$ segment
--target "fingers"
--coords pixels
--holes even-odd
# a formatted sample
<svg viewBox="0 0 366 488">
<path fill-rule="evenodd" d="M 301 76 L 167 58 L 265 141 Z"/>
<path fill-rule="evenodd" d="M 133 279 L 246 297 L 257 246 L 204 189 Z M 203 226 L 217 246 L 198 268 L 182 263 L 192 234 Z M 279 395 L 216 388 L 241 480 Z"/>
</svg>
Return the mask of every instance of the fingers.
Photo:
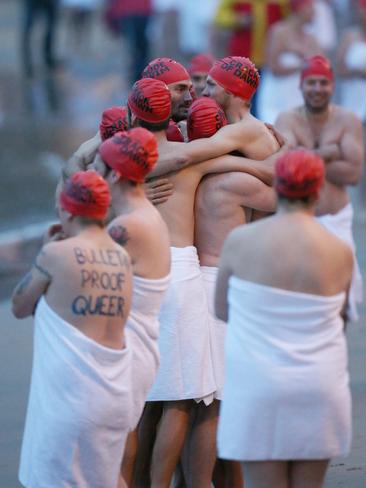
<svg viewBox="0 0 366 488">
<path fill-rule="evenodd" d="M 145 187 L 149 188 L 150 189 L 156 189 L 160 188 L 165 189 L 170 189 L 172 190 L 174 185 L 170 181 L 170 180 L 166 178 L 162 178 L 162 179 L 155 180 L 145 183 Z"/>
<path fill-rule="evenodd" d="M 167 197 L 155 198 L 154 198 L 150 200 L 153 205 L 156 205 L 164 203 L 168 200 L 168 195 Z"/>
</svg>

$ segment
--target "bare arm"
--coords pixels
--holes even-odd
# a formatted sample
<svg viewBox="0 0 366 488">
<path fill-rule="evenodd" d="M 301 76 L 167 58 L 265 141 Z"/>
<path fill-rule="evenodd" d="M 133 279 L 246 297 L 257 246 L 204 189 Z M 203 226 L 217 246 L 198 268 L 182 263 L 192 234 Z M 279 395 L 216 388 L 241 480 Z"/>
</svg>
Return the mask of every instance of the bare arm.
<svg viewBox="0 0 366 488">
<path fill-rule="evenodd" d="M 231 241 L 230 236 L 226 239 L 221 255 L 219 265 L 218 274 L 216 282 L 215 297 L 215 313 L 218 318 L 226 322 L 227 322 L 228 318 L 228 302 L 227 298 L 228 290 L 228 284 L 230 276 L 233 274 L 231 268 L 229 264 L 229 259 L 232 252 L 231 245 Z"/>
<path fill-rule="evenodd" d="M 45 293 L 52 279 L 52 277 L 49 271 L 48 257 L 46 247 L 44 247 L 37 257 L 31 269 L 21 280 L 15 288 L 12 297 L 12 310 L 14 315 L 18 318 L 24 318 L 33 314 L 36 305 L 41 296 Z"/>
<path fill-rule="evenodd" d="M 247 208 L 264 212 L 273 212 L 276 210 L 277 202 L 276 194 L 272 187 L 268 186 L 258 179 L 248 174 L 239 173 L 241 174 L 234 174 L 231 182 L 230 183 L 230 191 L 237 194 L 241 197 L 240 205 Z"/>
<path fill-rule="evenodd" d="M 223 155 L 227 154 L 238 149 L 242 139 L 242 135 L 238 133 L 238 129 L 229 125 L 222 128 L 212 137 L 204 139 L 199 139 L 183 144 L 181 143 L 171 144 L 169 148 L 159 155 L 159 159 L 157 164 L 153 171 L 149 173 L 149 177 L 153 177 L 165 175 L 171 172 L 179 170 L 191 165 Z"/>
<path fill-rule="evenodd" d="M 362 125 L 357 116 L 351 114 L 347 123 L 347 127 L 342 138 L 340 143 L 341 159 L 334 160 L 326 163 L 326 178 L 332 183 L 340 186 L 349 185 L 356 185 L 359 181 L 361 177 L 364 165 L 364 146 Z"/>
<path fill-rule="evenodd" d="M 86 170 L 88 166 L 92 163 L 100 145 L 102 141 L 100 135 L 99 130 L 96 135 L 92 138 L 84 142 L 80 146 L 70 158 L 63 169 L 63 178 L 65 179 L 69 177 L 74 173 L 78 171 L 82 171 Z"/>
</svg>

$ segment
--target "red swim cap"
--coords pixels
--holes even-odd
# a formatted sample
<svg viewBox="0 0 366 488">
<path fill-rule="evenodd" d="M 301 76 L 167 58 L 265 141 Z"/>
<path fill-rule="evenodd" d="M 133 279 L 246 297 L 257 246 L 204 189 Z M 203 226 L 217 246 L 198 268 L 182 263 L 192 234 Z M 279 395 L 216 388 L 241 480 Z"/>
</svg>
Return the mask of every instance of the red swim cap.
<svg viewBox="0 0 366 488">
<path fill-rule="evenodd" d="M 215 60 L 213 56 L 209 54 L 198 54 L 191 59 L 190 64 L 188 68 L 188 71 L 190 75 L 197 73 L 208 73 L 212 67 L 214 63 Z"/>
<path fill-rule="evenodd" d="M 128 104 L 133 114 L 138 118 L 144 121 L 152 123 L 158 123 L 163 122 L 170 118 L 171 112 L 171 95 L 169 90 L 165 83 L 157 79 L 145 78 L 135 82 L 128 96 Z"/>
<path fill-rule="evenodd" d="M 111 199 L 107 182 L 97 173 L 93 171 L 88 171 L 84 172 L 78 172 L 72 175 L 65 183 L 60 196 L 60 207 L 75 216 L 79 216 L 102 220 L 106 218 Z"/>
<path fill-rule="evenodd" d="M 104 140 L 110 137 L 115 133 L 119 131 L 124 131 L 128 130 L 127 113 L 126 107 L 115 106 L 104 110 L 99 128 L 102 140 Z"/>
<path fill-rule="evenodd" d="M 143 184 L 146 175 L 152 170 L 155 165 L 158 158 L 158 151 L 156 138 L 153 134 L 144 128 L 138 127 L 125 132 L 116 133 L 112 138 L 108 139 L 101 144 L 99 148 L 99 152 L 102 159 L 106 165 L 114 170 L 122 177 L 128 180 Z"/>
<path fill-rule="evenodd" d="M 317 194 L 323 184 L 325 176 L 325 169 L 323 160 L 317 155 L 310 151 L 298 150 L 294 150 L 286 153 L 277 160 L 275 168 L 275 188 L 278 194 L 289 199 L 294 199 L 306 197 Z"/>
<path fill-rule="evenodd" d="M 311 4 L 313 4 L 313 0 L 291 0 L 290 2 L 291 10 L 294 12 L 298 12 L 300 11 L 308 5 Z"/>
<path fill-rule="evenodd" d="M 213 135 L 223 126 L 227 125 L 227 120 L 224 112 L 214 99 L 206 97 L 201 97 L 194 102 L 189 109 L 187 121 L 187 126 L 188 138 L 190 141 L 195 139 L 211 137 Z"/>
<path fill-rule="evenodd" d="M 185 67 L 181 64 L 174 60 L 167 58 L 156 58 L 148 64 L 142 73 L 142 78 L 152 78 L 160 80 L 167 84 L 167 85 L 181 81 L 190 80 L 190 77 Z"/>
<path fill-rule="evenodd" d="M 215 62 L 213 66 L 209 72 L 209 76 L 226 90 L 235 96 L 239 97 L 246 101 L 250 100 L 259 86 L 260 76 L 254 64 L 248 58 L 236 56 L 229 56 Z"/>
<path fill-rule="evenodd" d="M 184 142 L 184 138 L 182 133 L 177 124 L 172 120 L 170 120 L 169 125 L 166 131 L 167 140 L 169 141 L 176 142 Z"/>
<path fill-rule="evenodd" d="M 320 55 L 316 55 L 306 60 L 303 68 L 301 72 L 301 84 L 304 79 L 310 76 L 322 76 L 326 77 L 329 81 L 333 81 L 333 72 L 331 64 L 329 60 L 325 57 Z"/>
</svg>

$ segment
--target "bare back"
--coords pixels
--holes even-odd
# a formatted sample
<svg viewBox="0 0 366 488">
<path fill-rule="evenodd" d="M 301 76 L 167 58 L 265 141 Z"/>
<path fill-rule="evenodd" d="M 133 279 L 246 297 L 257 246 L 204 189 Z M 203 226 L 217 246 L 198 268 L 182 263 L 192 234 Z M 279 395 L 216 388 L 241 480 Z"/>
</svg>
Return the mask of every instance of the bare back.
<svg viewBox="0 0 366 488">
<path fill-rule="evenodd" d="M 303 106 L 281 114 L 276 122 L 276 128 L 289 138 L 291 144 L 313 150 L 320 150 L 324 147 L 334 146 L 338 148 L 339 156 L 335 155 L 334 159 L 326 162 L 326 181 L 321 194 L 317 209 L 317 215 L 332 214 L 336 213 L 349 202 L 346 185 L 356 184 L 361 174 L 363 162 L 363 139 L 361 123 L 355 115 L 348 111 L 335 105 L 331 105 L 329 117 L 325 123 L 317 123 L 310 120 Z"/>
<path fill-rule="evenodd" d="M 351 280 L 353 265 L 353 259 L 352 252 L 346 244 L 323 228 L 313 217 L 302 212 L 293 212 L 286 214 L 277 214 L 264 220 L 236 229 L 230 237 L 223 259 L 234 275 L 244 280 L 293 291 L 326 296 L 334 295 L 343 291 L 347 291 Z"/>
<path fill-rule="evenodd" d="M 92 339 L 105 346 L 117 349 L 124 347 L 123 329 L 130 310 L 132 291 L 132 276 L 129 255 L 111 239 L 105 231 L 94 233 L 81 233 L 76 237 L 69 238 L 65 240 L 48 244 L 44 247 L 39 256 L 42 260 L 42 266 L 52 278 L 45 294 L 46 301 L 57 314 Z"/>
<path fill-rule="evenodd" d="M 148 279 L 157 279 L 162 278 L 168 275 L 170 271 L 170 242 L 168 230 L 166 225 L 159 213 L 147 199 L 144 197 L 135 200 L 131 200 L 129 207 L 125 207 L 123 211 L 109 224 L 108 230 L 112 238 L 127 251 L 131 258 L 133 274 Z"/>
<path fill-rule="evenodd" d="M 201 264 L 207 266 L 217 266 L 224 241 L 229 232 L 237 226 L 250 222 L 252 218 L 253 210 L 263 211 L 265 215 L 274 211 L 276 199 L 272 189 L 251 175 L 239 173 L 227 173 L 220 175 L 206 176 L 200 184 L 197 194 L 195 216 L 196 222 L 195 241 L 198 251 Z M 278 151 L 279 147 L 277 142 L 264 124 L 248 113 L 247 117 L 240 122 L 232 125 L 240 126 L 242 141 L 242 150 L 253 159 L 264 159 Z"/>
</svg>

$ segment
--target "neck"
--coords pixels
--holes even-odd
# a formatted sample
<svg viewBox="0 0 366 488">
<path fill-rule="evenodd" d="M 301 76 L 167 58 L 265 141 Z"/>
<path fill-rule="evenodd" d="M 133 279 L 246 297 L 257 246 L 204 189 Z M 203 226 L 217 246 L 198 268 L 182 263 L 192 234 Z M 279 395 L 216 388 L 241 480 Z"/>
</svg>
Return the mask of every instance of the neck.
<svg viewBox="0 0 366 488">
<path fill-rule="evenodd" d="M 306 204 L 306 205 L 301 202 L 297 201 L 283 200 L 279 200 L 276 213 L 277 215 L 282 216 L 290 214 L 303 214 L 304 216 L 313 217 L 315 213 L 315 204 Z"/>
<path fill-rule="evenodd" d="M 155 137 L 158 142 L 166 141 L 167 139 L 166 133 L 163 129 L 162 131 L 155 132 L 153 133 Z"/>
<path fill-rule="evenodd" d="M 323 110 L 319 112 L 312 110 L 310 107 L 306 106 L 305 107 L 306 116 L 311 119 L 312 119 L 317 122 L 324 122 L 329 118 L 332 108 L 331 104 L 328 104 L 326 108 Z"/>
<path fill-rule="evenodd" d="M 138 203 L 146 200 L 145 192 L 142 185 L 131 186 L 127 181 L 119 180 L 119 182 L 111 189 L 112 205 L 114 211 L 116 215 L 122 214 L 135 208 Z"/>
<path fill-rule="evenodd" d="M 80 223 L 77 219 L 73 219 L 69 224 L 68 235 L 68 237 L 73 237 L 83 235 L 83 236 L 94 235 L 94 237 L 96 233 L 100 233 L 105 232 L 103 228 L 96 224 L 90 224 L 88 225 Z"/>
<path fill-rule="evenodd" d="M 230 107 L 225 113 L 226 116 L 229 124 L 232 124 L 238 122 L 247 116 L 250 112 L 250 108 L 244 102 L 239 107 L 237 103 L 236 106 Z"/>
<path fill-rule="evenodd" d="M 295 31 L 296 30 L 301 29 L 301 31 L 306 23 L 298 14 L 294 14 L 290 17 L 289 21 Z"/>
</svg>

